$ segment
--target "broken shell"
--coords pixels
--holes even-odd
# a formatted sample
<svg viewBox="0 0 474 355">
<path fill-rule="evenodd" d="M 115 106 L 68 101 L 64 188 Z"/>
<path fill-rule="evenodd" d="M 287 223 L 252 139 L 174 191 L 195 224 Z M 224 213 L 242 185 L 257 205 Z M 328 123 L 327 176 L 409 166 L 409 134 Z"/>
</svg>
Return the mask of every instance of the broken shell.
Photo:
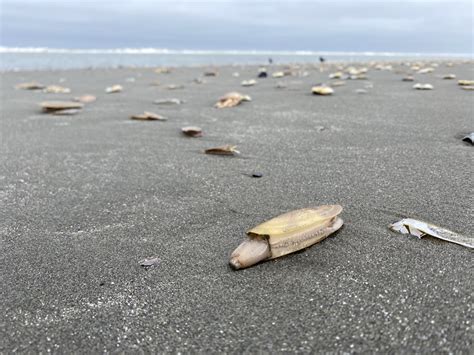
<svg viewBox="0 0 474 355">
<path fill-rule="evenodd" d="M 414 77 L 412 76 L 407 76 L 403 78 L 402 81 L 407 82 L 412 82 L 414 81 Z"/>
<path fill-rule="evenodd" d="M 16 89 L 29 90 L 37 90 L 44 89 L 45 86 L 37 82 L 29 82 L 25 83 L 21 83 L 16 85 L 15 87 Z"/>
<path fill-rule="evenodd" d="M 148 268 L 153 267 L 158 265 L 160 261 L 157 257 L 149 257 L 151 258 L 146 258 L 140 261 L 139 262 L 140 266 L 145 267 L 143 268 Z"/>
<path fill-rule="evenodd" d="M 117 93 L 123 91 L 123 87 L 120 85 L 114 85 L 110 87 L 107 87 L 105 90 L 105 92 L 109 94 L 112 93 Z"/>
<path fill-rule="evenodd" d="M 92 95 L 81 95 L 83 96 L 75 97 L 74 100 L 75 101 L 83 103 L 90 103 L 96 101 L 96 97 Z"/>
<path fill-rule="evenodd" d="M 72 91 L 68 88 L 62 87 L 63 86 L 53 85 L 48 85 L 43 91 L 46 93 L 69 93 Z"/>
<path fill-rule="evenodd" d="M 240 104 L 241 102 L 246 101 L 251 101 L 251 97 L 247 95 L 243 95 L 237 92 L 231 92 L 219 98 L 219 100 L 215 105 L 215 107 L 220 108 L 227 108 L 236 106 Z"/>
<path fill-rule="evenodd" d="M 278 71 L 280 72 L 274 72 L 272 75 L 273 78 L 280 78 L 285 76 L 285 73 L 282 71 Z"/>
<path fill-rule="evenodd" d="M 325 86 L 315 86 L 313 87 L 312 88 L 312 93 L 316 95 L 320 95 L 324 96 L 331 95 L 335 92 L 334 91 L 331 87 Z"/>
<path fill-rule="evenodd" d="M 240 152 L 234 148 L 236 148 L 236 146 L 232 145 L 225 145 L 223 146 L 212 148 L 206 149 L 205 152 L 206 154 L 221 155 L 233 155 L 240 154 Z"/>
<path fill-rule="evenodd" d="M 185 127 L 181 128 L 181 132 L 186 135 L 192 137 L 200 137 L 203 135 L 202 130 L 200 127 L 190 126 Z"/>
<path fill-rule="evenodd" d="M 80 112 L 80 109 L 65 109 L 63 110 L 57 110 L 50 112 L 54 115 L 63 116 L 67 116 L 74 115 Z"/>
<path fill-rule="evenodd" d="M 456 77 L 456 75 L 454 74 L 448 74 L 444 76 L 443 75 L 443 79 L 448 80 L 455 79 Z"/>
<path fill-rule="evenodd" d="M 471 132 L 471 133 L 465 136 L 462 140 L 471 144 L 474 145 L 474 132 Z"/>
<path fill-rule="evenodd" d="M 313 208 L 306 208 L 289 212 L 276 217 L 253 228 L 247 232 L 248 238 L 236 248 L 230 257 L 230 265 L 235 269 L 242 269 L 253 265 L 261 261 L 276 258 L 308 247 L 321 241 L 342 227 L 344 221 L 338 216 L 342 211 L 341 205 L 324 205 Z"/>
<path fill-rule="evenodd" d="M 79 109 L 83 107 L 84 106 L 83 104 L 78 102 L 64 101 L 47 101 L 40 104 L 44 112 L 49 112 L 62 110 L 73 109 Z"/>
<path fill-rule="evenodd" d="M 424 84 L 418 83 L 414 85 L 413 88 L 419 90 L 433 90 L 433 86 L 430 84 Z"/>
<path fill-rule="evenodd" d="M 417 71 L 418 74 L 425 74 L 430 73 L 434 71 L 434 68 L 430 67 L 426 68 L 424 68 Z"/>
<path fill-rule="evenodd" d="M 184 87 L 184 85 L 180 85 L 171 84 L 169 85 L 168 85 L 165 87 L 169 90 L 183 89 Z"/>
<path fill-rule="evenodd" d="M 461 87 L 464 91 L 465 90 L 471 91 L 474 90 L 474 86 L 463 86 Z"/>
<path fill-rule="evenodd" d="M 172 99 L 167 99 L 157 100 L 153 101 L 154 104 L 161 105 L 176 105 L 183 104 L 185 101 L 175 98 L 170 98 Z"/>
<path fill-rule="evenodd" d="M 458 85 L 463 86 L 474 86 L 474 80 L 458 80 Z"/>
<path fill-rule="evenodd" d="M 253 86 L 258 83 L 257 82 L 257 81 L 253 79 L 249 80 L 245 80 L 241 82 L 241 85 L 245 87 Z"/>
<path fill-rule="evenodd" d="M 149 112 L 145 111 L 143 114 L 133 115 L 132 114 L 131 119 L 138 120 L 154 120 L 165 121 L 168 119 L 166 118 L 153 112 Z"/>
<path fill-rule="evenodd" d="M 344 76 L 343 72 L 337 72 L 329 74 L 329 78 L 332 79 L 340 79 Z"/>
</svg>

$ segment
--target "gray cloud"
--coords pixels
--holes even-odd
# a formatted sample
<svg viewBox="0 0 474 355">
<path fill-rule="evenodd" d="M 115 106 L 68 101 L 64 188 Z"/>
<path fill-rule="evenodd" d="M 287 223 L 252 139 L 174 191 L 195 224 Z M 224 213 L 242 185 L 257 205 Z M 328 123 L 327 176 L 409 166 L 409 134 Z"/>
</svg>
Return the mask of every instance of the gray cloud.
<svg viewBox="0 0 474 355">
<path fill-rule="evenodd" d="M 124 1 L 56 0 L 3 0 L 1 9 L 2 35 L 2 46 L 40 46 L 76 48 L 154 47 L 180 49 L 246 49 L 374 51 L 437 52 L 473 52 L 473 6 L 471 0 L 437 1 L 412 0 L 402 1 L 346 0 L 332 1 L 236 1 L 162 1 L 140 0 Z"/>
</svg>

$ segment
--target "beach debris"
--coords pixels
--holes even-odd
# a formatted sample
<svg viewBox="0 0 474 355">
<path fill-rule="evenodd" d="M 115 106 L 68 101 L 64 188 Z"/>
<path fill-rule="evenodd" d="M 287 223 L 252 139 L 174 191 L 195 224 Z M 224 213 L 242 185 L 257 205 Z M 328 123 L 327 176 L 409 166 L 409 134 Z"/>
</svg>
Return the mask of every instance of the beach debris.
<svg viewBox="0 0 474 355">
<path fill-rule="evenodd" d="M 37 82 L 27 82 L 25 83 L 21 83 L 16 85 L 15 87 L 16 89 L 27 90 L 40 90 L 45 88 L 45 86 L 44 85 Z"/>
<path fill-rule="evenodd" d="M 228 108 L 236 106 L 245 101 L 251 101 L 251 97 L 247 95 L 243 95 L 237 92 L 231 92 L 221 97 L 215 105 L 215 107 L 220 108 Z"/>
<path fill-rule="evenodd" d="M 316 85 L 318 86 L 313 86 L 311 90 L 314 95 L 319 95 L 326 96 L 331 95 L 334 93 L 334 89 L 330 88 L 332 87 L 321 85 Z"/>
<path fill-rule="evenodd" d="M 147 269 L 158 265 L 160 261 L 157 257 L 150 257 L 139 261 L 139 265 Z"/>
<path fill-rule="evenodd" d="M 44 112 L 48 112 L 48 113 L 57 111 L 75 109 L 79 109 L 83 108 L 83 104 L 79 102 L 67 101 L 45 101 L 40 104 Z"/>
<path fill-rule="evenodd" d="M 171 69 L 166 67 L 159 67 L 154 70 L 155 73 L 160 74 L 167 74 L 171 73 Z"/>
<path fill-rule="evenodd" d="M 474 90 L 474 86 L 462 86 L 460 87 L 464 90 L 472 91 Z"/>
<path fill-rule="evenodd" d="M 221 146 L 207 149 L 205 151 L 206 154 L 219 155 L 226 155 L 230 156 L 240 154 L 240 152 L 235 148 L 238 146 L 232 145 L 223 145 L 225 146 Z"/>
<path fill-rule="evenodd" d="M 282 71 L 277 71 L 279 72 L 274 72 L 272 75 L 273 78 L 280 78 L 285 76 L 285 73 Z"/>
<path fill-rule="evenodd" d="M 218 71 L 214 69 L 215 70 L 208 70 L 204 72 L 204 76 L 210 77 L 214 77 L 218 75 Z"/>
<path fill-rule="evenodd" d="M 355 92 L 358 94 L 365 94 L 369 92 L 365 89 L 358 88 L 360 89 L 356 89 Z"/>
<path fill-rule="evenodd" d="M 332 79 L 339 79 L 343 78 L 344 74 L 343 72 L 339 71 L 340 72 L 331 73 L 329 74 L 329 78 Z"/>
<path fill-rule="evenodd" d="M 458 80 L 458 85 L 461 86 L 474 86 L 474 80 Z"/>
<path fill-rule="evenodd" d="M 341 228 L 344 222 L 338 215 L 343 211 L 341 205 L 323 205 L 317 207 L 300 209 L 283 214 L 267 221 L 251 229 L 247 233 L 248 237 L 232 252 L 229 263 L 231 267 L 237 270 L 251 266 L 261 261 L 272 259 L 295 252 L 308 247 L 321 241 Z"/>
<path fill-rule="evenodd" d="M 123 87 L 120 85 L 112 85 L 114 86 L 107 87 L 105 90 L 106 93 L 109 94 L 114 93 L 118 93 L 122 91 L 123 91 Z"/>
<path fill-rule="evenodd" d="M 474 145 L 474 132 L 473 132 L 469 133 L 469 134 L 462 138 L 462 140 L 471 144 Z"/>
<path fill-rule="evenodd" d="M 253 79 L 249 79 L 251 80 L 245 80 L 241 82 L 241 85 L 245 87 L 253 86 L 257 84 L 257 81 Z"/>
<path fill-rule="evenodd" d="M 418 70 L 417 73 L 418 74 L 427 74 L 433 72 L 435 69 L 432 67 L 426 67 L 428 68 L 423 68 Z"/>
<path fill-rule="evenodd" d="M 413 76 L 404 76 L 406 77 L 402 78 L 402 81 L 407 82 L 413 82 L 415 80 Z"/>
<path fill-rule="evenodd" d="M 451 80 L 456 78 L 456 75 L 454 74 L 446 74 L 448 75 L 444 75 L 443 78 L 445 80 Z"/>
<path fill-rule="evenodd" d="M 203 135 L 202 129 L 200 127 L 192 126 L 188 126 L 181 128 L 181 132 L 185 135 L 191 137 L 202 137 Z"/>
<path fill-rule="evenodd" d="M 337 87 L 346 85 L 346 82 L 342 80 L 339 80 L 331 82 L 329 84 L 330 87 Z"/>
<path fill-rule="evenodd" d="M 470 248 L 474 248 L 474 238 L 466 237 L 441 227 L 425 222 L 409 218 L 405 218 L 388 226 L 393 231 L 399 232 L 403 234 L 408 234 L 421 238 L 427 235 L 450 242 L 454 243 Z"/>
<path fill-rule="evenodd" d="M 90 103 L 96 101 L 96 97 L 92 95 L 86 94 L 74 98 L 73 100 L 78 102 L 85 103 Z"/>
<path fill-rule="evenodd" d="M 414 85 L 413 84 L 413 88 L 419 90 L 433 90 L 433 86 L 430 84 L 426 84 L 418 83 Z"/>
<path fill-rule="evenodd" d="M 61 116 L 68 116 L 75 115 L 80 112 L 80 109 L 63 109 L 65 110 L 60 110 L 52 111 L 51 114 Z"/>
<path fill-rule="evenodd" d="M 168 85 L 165 87 L 169 90 L 173 90 L 182 89 L 184 88 L 184 85 L 171 84 L 169 85 Z"/>
<path fill-rule="evenodd" d="M 153 103 L 159 105 L 179 105 L 184 103 L 186 101 L 175 98 L 171 98 L 169 99 L 164 99 L 154 100 Z"/>
<path fill-rule="evenodd" d="M 168 119 L 158 114 L 151 112 L 145 111 L 144 113 L 140 114 L 136 114 L 131 116 L 130 118 L 134 120 L 153 121 L 157 120 L 158 121 L 165 121 Z"/>
<path fill-rule="evenodd" d="M 62 93 L 69 93 L 72 91 L 68 88 L 57 85 L 50 85 L 45 88 L 44 88 L 43 92 L 48 93 L 53 93 L 57 94 Z"/>
<path fill-rule="evenodd" d="M 267 69 L 265 68 L 259 68 L 258 74 L 258 78 L 267 78 L 268 76 Z"/>
</svg>

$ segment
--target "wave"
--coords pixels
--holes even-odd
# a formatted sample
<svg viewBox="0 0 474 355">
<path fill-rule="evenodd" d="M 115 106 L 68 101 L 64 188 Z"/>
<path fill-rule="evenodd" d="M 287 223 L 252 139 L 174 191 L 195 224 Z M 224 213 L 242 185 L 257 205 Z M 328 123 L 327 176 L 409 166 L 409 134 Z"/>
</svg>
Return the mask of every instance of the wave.
<svg viewBox="0 0 474 355">
<path fill-rule="evenodd" d="M 60 48 L 38 47 L 8 47 L 0 46 L 0 53 L 16 53 L 35 54 L 39 53 L 52 54 L 148 54 L 171 55 L 207 55 L 260 56 L 332 56 L 351 57 L 355 56 L 370 57 L 453 57 L 472 58 L 474 53 L 424 53 L 402 52 L 387 52 L 365 51 L 361 52 L 353 51 L 310 51 L 306 50 L 292 51 L 252 50 L 193 50 L 189 49 L 177 50 L 162 48 L 126 48 L 104 49 L 78 49 Z"/>
</svg>

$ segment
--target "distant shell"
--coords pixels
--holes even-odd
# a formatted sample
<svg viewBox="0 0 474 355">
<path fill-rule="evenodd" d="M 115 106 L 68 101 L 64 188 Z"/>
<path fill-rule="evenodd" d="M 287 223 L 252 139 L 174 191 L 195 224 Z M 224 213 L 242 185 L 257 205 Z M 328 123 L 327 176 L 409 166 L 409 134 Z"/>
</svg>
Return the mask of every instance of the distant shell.
<svg viewBox="0 0 474 355">
<path fill-rule="evenodd" d="M 123 87 L 120 85 L 114 85 L 110 87 L 107 87 L 105 90 L 105 92 L 109 94 L 112 93 L 117 93 L 123 91 Z"/>
<path fill-rule="evenodd" d="M 332 79 L 340 79 L 344 76 L 343 72 L 339 72 L 341 71 L 329 74 L 329 78 Z"/>
<path fill-rule="evenodd" d="M 280 78 L 285 76 L 285 73 L 282 71 L 278 71 L 280 72 L 274 72 L 272 75 L 273 78 Z"/>
<path fill-rule="evenodd" d="M 78 102 L 64 101 L 47 101 L 40 104 L 43 110 L 47 112 L 55 111 L 60 110 L 75 109 L 79 109 L 83 107 L 84 106 L 83 104 Z"/>
<path fill-rule="evenodd" d="M 418 83 L 414 85 L 413 88 L 419 90 L 433 90 L 434 87 L 430 84 L 426 84 Z"/>
<path fill-rule="evenodd" d="M 357 89 L 354 91 L 358 94 L 366 94 L 368 91 L 365 89 Z"/>
<path fill-rule="evenodd" d="M 312 93 L 316 95 L 322 95 L 324 96 L 331 95 L 335 92 L 334 91 L 331 87 L 325 86 L 315 86 L 313 87 L 312 88 Z"/>
<path fill-rule="evenodd" d="M 241 102 L 246 101 L 251 101 L 251 97 L 247 95 L 243 95 L 237 92 L 231 92 L 221 97 L 215 105 L 215 107 L 220 108 L 227 108 L 236 106 L 240 104 Z"/>
<path fill-rule="evenodd" d="M 156 68 L 154 71 L 155 73 L 160 74 L 167 74 L 171 73 L 171 70 L 170 69 L 165 67 L 160 67 L 162 68 Z"/>
<path fill-rule="evenodd" d="M 80 109 L 66 109 L 62 110 L 57 110 L 50 112 L 54 115 L 67 116 L 74 115 L 80 112 Z"/>
<path fill-rule="evenodd" d="M 241 82 L 241 85 L 245 87 L 252 86 L 256 85 L 257 83 L 257 81 L 253 79 L 249 80 L 245 80 Z"/>
<path fill-rule="evenodd" d="M 88 94 L 80 96 L 79 97 L 75 97 L 74 100 L 75 101 L 83 103 L 90 103 L 96 101 L 96 97 L 92 95 L 86 95 Z"/>
<path fill-rule="evenodd" d="M 25 83 L 21 83 L 16 85 L 15 87 L 16 89 L 29 90 L 39 90 L 44 88 L 45 86 L 37 82 L 29 82 Z"/>
<path fill-rule="evenodd" d="M 474 80 L 458 80 L 458 85 L 463 86 L 474 86 Z"/>
<path fill-rule="evenodd" d="M 434 68 L 430 67 L 426 68 L 424 68 L 417 71 L 418 74 L 425 74 L 430 73 L 434 71 Z"/>
<path fill-rule="evenodd" d="M 68 88 L 62 87 L 63 86 L 53 85 L 48 85 L 43 91 L 46 93 L 69 93 L 72 91 Z"/>
<path fill-rule="evenodd" d="M 443 79 L 448 80 L 455 79 L 456 77 L 456 75 L 454 74 L 448 74 L 444 76 L 443 75 Z"/>
<path fill-rule="evenodd" d="M 169 90 L 183 89 L 184 87 L 184 85 L 183 85 L 169 84 L 171 85 L 167 85 L 166 88 Z"/>
<path fill-rule="evenodd" d="M 474 86 L 462 86 L 461 88 L 464 90 L 470 91 L 474 90 Z"/>
<path fill-rule="evenodd" d="M 241 153 L 235 149 L 236 147 L 237 146 L 229 145 L 225 145 L 223 146 L 212 148 L 206 149 L 205 152 L 206 154 L 221 155 L 235 155 Z"/>
<path fill-rule="evenodd" d="M 403 78 L 402 81 L 407 82 L 412 82 L 414 81 L 414 77 L 412 76 L 407 76 Z"/>
<path fill-rule="evenodd" d="M 148 112 L 146 111 L 142 114 L 133 115 L 132 114 L 131 119 L 138 120 L 151 120 L 166 121 L 167 119 L 167 118 L 152 112 Z"/>
<path fill-rule="evenodd" d="M 200 137 L 203 135 L 202 130 L 200 127 L 192 126 L 189 126 L 181 128 L 182 133 L 188 136 L 193 137 Z"/>
<path fill-rule="evenodd" d="M 161 105 L 177 105 L 182 104 L 186 101 L 175 98 L 170 98 L 172 99 L 165 99 L 157 100 L 153 101 L 154 104 Z"/>
<path fill-rule="evenodd" d="M 339 80 L 337 81 L 332 82 L 328 85 L 332 87 L 337 87 L 346 85 L 346 82 L 341 80 Z"/>
<path fill-rule="evenodd" d="M 218 74 L 217 70 L 209 70 L 204 72 L 204 76 L 213 77 L 217 76 Z"/>
</svg>

